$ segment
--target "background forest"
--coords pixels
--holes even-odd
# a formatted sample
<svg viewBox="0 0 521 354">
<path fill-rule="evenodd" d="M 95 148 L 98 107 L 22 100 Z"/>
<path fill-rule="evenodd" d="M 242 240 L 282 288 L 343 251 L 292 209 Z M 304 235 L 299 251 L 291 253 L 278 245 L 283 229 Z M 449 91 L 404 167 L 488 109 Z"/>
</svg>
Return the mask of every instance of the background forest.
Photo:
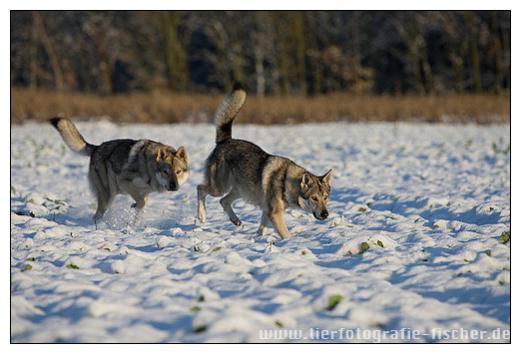
<svg viewBox="0 0 521 354">
<path fill-rule="evenodd" d="M 421 119 L 430 121 L 475 120 L 484 122 L 508 120 L 510 79 L 510 11 L 248 11 L 11 11 L 11 54 L 12 120 L 41 119 L 57 113 L 88 117 L 107 116 L 114 120 L 162 122 L 187 121 L 208 121 L 221 95 L 238 79 L 247 87 L 252 103 L 245 109 L 245 121 L 264 123 L 333 120 L 378 120 Z"/>
</svg>

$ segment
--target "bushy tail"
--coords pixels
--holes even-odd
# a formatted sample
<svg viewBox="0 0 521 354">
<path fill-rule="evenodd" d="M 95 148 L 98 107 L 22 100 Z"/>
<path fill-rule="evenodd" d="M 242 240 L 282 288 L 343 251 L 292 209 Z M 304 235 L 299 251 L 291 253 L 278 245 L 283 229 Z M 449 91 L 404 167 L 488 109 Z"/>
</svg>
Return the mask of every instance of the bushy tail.
<svg viewBox="0 0 521 354">
<path fill-rule="evenodd" d="M 232 134 L 232 124 L 234 119 L 244 104 L 246 97 L 246 92 L 240 83 L 235 83 L 232 92 L 225 97 L 219 106 L 215 114 L 216 136 L 216 143 L 219 143 L 231 138 Z"/>
<path fill-rule="evenodd" d="M 61 135 L 67 145 L 74 151 L 83 155 L 90 156 L 95 147 L 95 146 L 90 144 L 86 142 L 73 123 L 69 119 L 58 117 L 56 117 L 49 120 L 52 125 L 56 128 Z"/>
</svg>

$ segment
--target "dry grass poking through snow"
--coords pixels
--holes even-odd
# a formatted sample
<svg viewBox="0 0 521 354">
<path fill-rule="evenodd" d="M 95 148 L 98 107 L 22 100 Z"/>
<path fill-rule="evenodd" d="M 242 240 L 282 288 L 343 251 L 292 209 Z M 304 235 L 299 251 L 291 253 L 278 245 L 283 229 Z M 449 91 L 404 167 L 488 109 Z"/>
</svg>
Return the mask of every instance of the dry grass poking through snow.
<svg viewBox="0 0 521 354">
<path fill-rule="evenodd" d="M 509 95 L 459 94 L 436 96 L 358 96 L 345 93 L 338 93 L 313 97 L 288 96 L 284 97 L 263 97 L 250 96 L 238 122 L 243 123 L 269 124 L 338 121 L 386 121 L 409 120 L 432 122 L 459 122 L 502 123 L 510 121 Z M 117 122 L 163 123 L 178 122 L 210 122 L 216 107 L 222 98 L 221 94 L 217 95 L 162 93 L 135 93 L 128 95 L 99 96 L 97 95 L 12 88 L 11 93 L 11 121 L 16 124 L 26 120 L 42 121 L 58 114 L 76 117 L 105 117 Z"/>
</svg>

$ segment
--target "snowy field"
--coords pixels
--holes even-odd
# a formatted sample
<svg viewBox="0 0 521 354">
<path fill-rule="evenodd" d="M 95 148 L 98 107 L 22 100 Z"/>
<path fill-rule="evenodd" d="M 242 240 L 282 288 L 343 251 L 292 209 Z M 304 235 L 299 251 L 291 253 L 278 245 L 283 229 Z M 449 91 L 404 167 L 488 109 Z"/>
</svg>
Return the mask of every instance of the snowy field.
<svg viewBox="0 0 521 354">
<path fill-rule="evenodd" d="M 51 125 L 31 124 L 11 127 L 11 338 L 13 342 L 188 342 L 373 341 L 377 339 L 316 338 L 309 332 L 357 330 L 366 333 L 391 333 L 406 327 L 423 333 L 417 342 L 473 341 L 469 338 L 437 337 L 441 330 L 483 330 L 486 336 L 476 341 L 509 341 L 492 337 L 493 331 L 510 330 L 510 243 L 499 237 L 510 228 L 510 126 L 468 126 L 411 124 L 335 124 L 291 126 L 234 126 L 234 137 L 252 140 L 269 152 L 287 156 L 318 175 L 333 167 L 334 173 L 329 219 L 320 222 L 298 210 L 288 211 L 285 218 L 294 237 L 282 242 L 271 229 L 267 236 L 255 236 L 261 211 L 238 201 L 234 208 L 244 224 L 237 229 L 224 214 L 217 200 L 208 196 L 208 221 L 203 226 L 195 223 L 196 186 L 202 179 L 202 164 L 214 145 L 214 127 L 210 125 L 130 125 L 121 127 L 107 122 L 80 123 L 78 127 L 88 141 L 95 143 L 122 137 L 154 139 L 176 147 L 183 143 L 190 154 L 191 176 L 176 194 L 151 194 L 141 225 L 128 226 L 133 217 L 130 197 L 119 196 L 96 231 L 91 220 L 96 205 L 87 185 L 88 158 L 71 153 Z"/>
</svg>

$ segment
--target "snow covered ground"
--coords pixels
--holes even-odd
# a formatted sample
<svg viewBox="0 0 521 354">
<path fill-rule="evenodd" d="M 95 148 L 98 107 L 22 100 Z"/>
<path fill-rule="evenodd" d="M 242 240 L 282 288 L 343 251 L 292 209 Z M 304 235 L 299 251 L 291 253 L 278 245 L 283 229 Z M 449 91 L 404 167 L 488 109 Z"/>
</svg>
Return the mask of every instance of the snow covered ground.
<svg viewBox="0 0 521 354">
<path fill-rule="evenodd" d="M 104 121 L 78 124 L 81 132 L 92 144 L 120 137 L 147 137 L 175 146 L 184 144 L 190 155 L 191 177 L 178 193 L 151 195 L 141 226 L 129 227 L 133 215 L 129 196 L 119 196 L 97 231 L 90 220 L 96 206 L 86 181 L 88 158 L 72 154 L 51 126 L 34 123 L 11 127 L 11 333 L 12 342 L 174 342 L 376 341 L 378 337 L 352 339 L 338 338 L 349 329 L 384 335 L 404 328 L 422 332 L 413 342 L 473 341 L 464 336 L 443 337 L 447 330 L 482 330 L 485 336 L 474 341 L 509 341 L 492 335 L 510 328 L 510 242 L 500 243 L 499 236 L 510 229 L 510 147 L 509 126 L 470 126 L 410 124 L 334 124 L 290 126 L 234 126 L 234 136 L 254 141 L 267 151 L 289 157 L 317 174 L 334 168 L 329 218 L 322 223 L 299 211 L 287 211 L 287 226 L 296 236 L 283 242 L 272 233 L 263 237 L 256 236 L 260 211 L 239 201 L 234 206 L 244 225 L 237 229 L 223 213 L 217 199 L 208 197 L 208 222 L 204 225 L 195 224 L 196 185 L 202 180 L 202 164 L 214 145 L 214 128 L 210 125 L 117 125 Z M 340 331 L 328 337 L 310 336 L 322 330 Z"/>
</svg>

